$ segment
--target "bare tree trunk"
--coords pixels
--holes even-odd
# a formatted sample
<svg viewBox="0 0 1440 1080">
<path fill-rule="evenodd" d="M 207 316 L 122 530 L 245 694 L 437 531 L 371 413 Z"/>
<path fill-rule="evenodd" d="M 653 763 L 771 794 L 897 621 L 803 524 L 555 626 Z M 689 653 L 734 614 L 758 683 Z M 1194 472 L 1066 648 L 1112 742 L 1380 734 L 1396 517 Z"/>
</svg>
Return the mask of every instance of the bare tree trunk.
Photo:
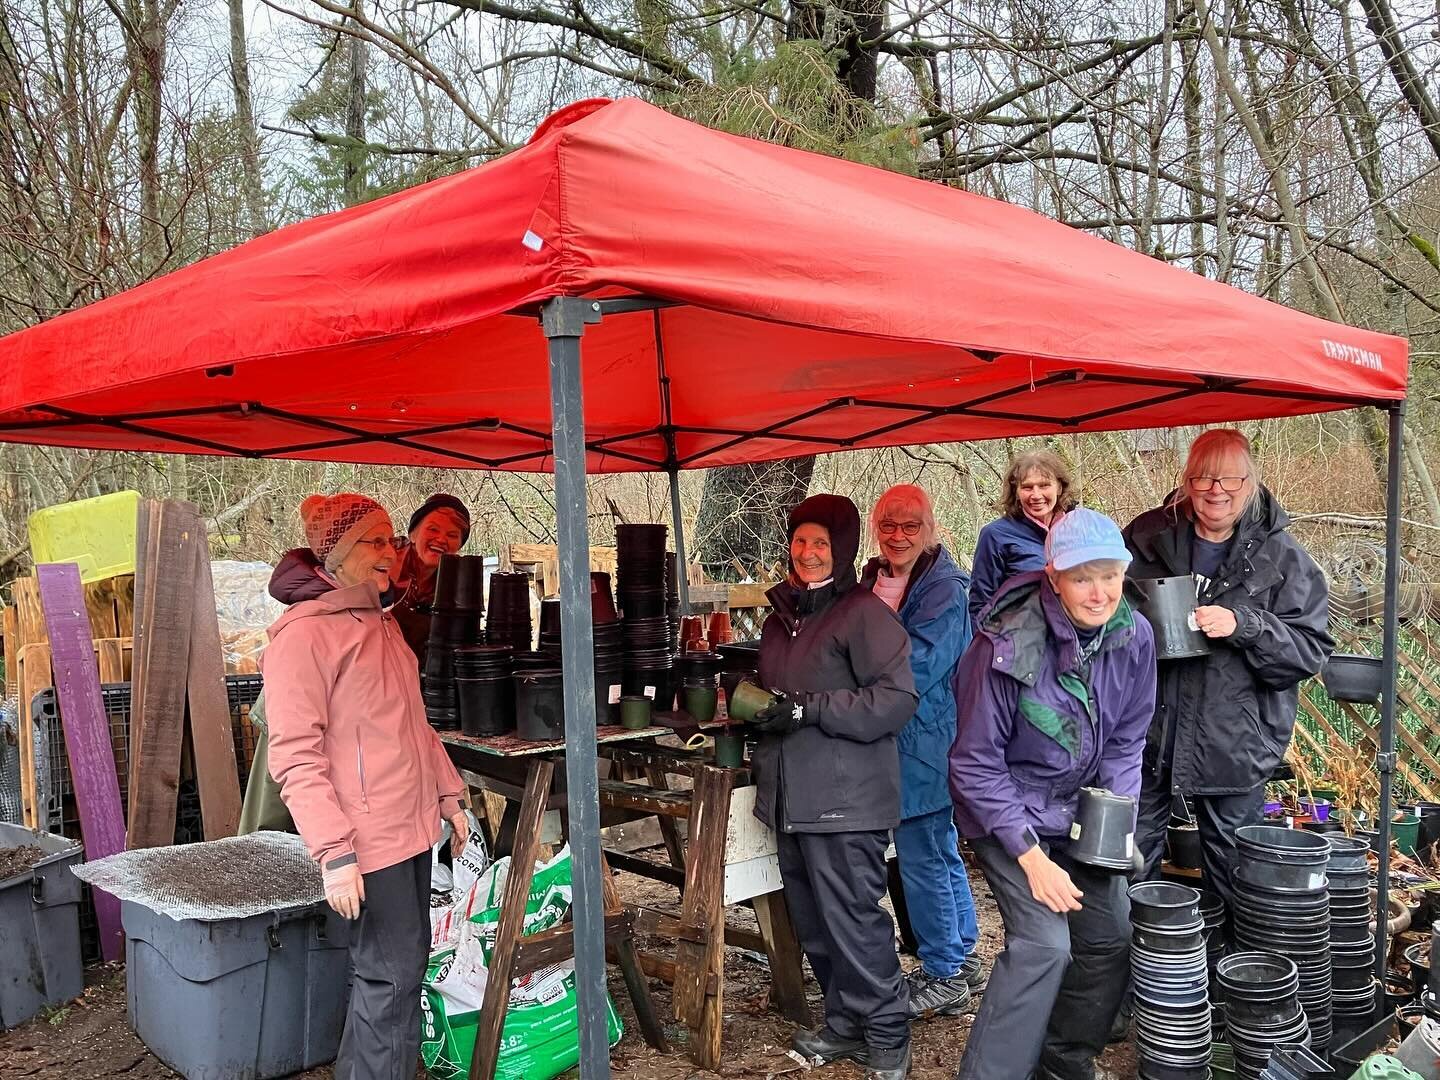
<svg viewBox="0 0 1440 1080">
<path fill-rule="evenodd" d="M 1195 0 L 1197 16 L 1201 24 L 1202 34 L 1210 51 L 1221 86 L 1232 107 L 1244 126 L 1270 179 L 1283 222 L 1290 239 L 1294 257 L 1314 292 L 1324 314 L 1335 322 L 1343 322 L 1343 316 L 1310 251 L 1286 172 L 1260 125 L 1254 110 L 1241 92 L 1230 72 L 1228 52 L 1220 41 L 1213 25 L 1207 0 Z"/>
<path fill-rule="evenodd" d="M 245 23 L 244 0 L 228 0 L 229 14 L 231 74 L 234 94 L 236 122 L 240 130 L 242 171 L 249 232 L 257 236 L 268 231 L 261 174 L 259 140 L 253 112 Z"/>
<path fill-rule="evenodd" d="M 1189 228 L 1191 249 L 1191 268 L 1195 273 L 1205 274 L 1205 232 L 1202 218 L 1205 210 L 1204 203 L 1199 187 L 1203 180 L 1201 159 L 1202 139 L 1200 112 L 1203 98 L 1201 89 L 1197 47 L 1194 41 L 1186 39 L 1180 43 L 1183 72 L 1182 112 L 1185 137 L 1185 172 L 1190 184 L 1186 193 L 1189 212 L 1194 220 Z M 1216 132 L 1217 141 L 1222 138 L 1222 133 Z"/>
<path fill-rule="evenodd" d="M 1379 42 L 1390 70 L 1406 101 L 1415 112 L 1437 158 L 1440 158 L 1440 110 L 1428 93 L 1425 83 L 1417 72 L 1401 38 L 1388 0 L 1360 0 L 1360 5 L 1365 12 L 1369 27 Z"/>
<path fill-rule="evenodd" d="M 345 123 L 345 133 L 349 142 L 345 157 L 343 182 L 346 204 L 353 206 L 365 200 L 367 153 L 364 145 L 366 138 L 366 43 L 361 35 L 356 34 L 349 37 L 348 44 L 349 68 Z M 362 0 L 354 0 L 354 14 L 357 24 L 363 17 Z"/>
<path fill-rule="evenodd" d="M 127 44 L 134 87 L 133 104 L 139 160 L 139 178 L 141 198 L 140 235 L 140 257 L 143 276 L 151 276 L 159 272 L 166 258 L 164 230 L 161 218 L 159 146 L 162 119 L 165 33 L 157 0 L 128 0 Z"/>
</svg>

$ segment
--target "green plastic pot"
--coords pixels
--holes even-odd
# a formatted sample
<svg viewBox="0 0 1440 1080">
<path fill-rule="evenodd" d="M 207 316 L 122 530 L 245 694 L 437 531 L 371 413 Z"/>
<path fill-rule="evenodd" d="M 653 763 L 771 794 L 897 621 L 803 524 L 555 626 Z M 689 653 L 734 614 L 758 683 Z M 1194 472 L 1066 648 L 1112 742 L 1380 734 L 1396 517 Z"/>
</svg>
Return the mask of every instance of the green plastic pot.
<svg viewBox="0 0 1440 1080">
<path fill-rule="evenodd" d="M 1389 1055 L 1377 1054 L 1368 1058 L 1352 1076 L 1349 1080 L 1423 1080 L 1420 1076 L 1404 1066 L 1400 1061 Z"/>
<path fill-rule="evenodd" d="M 774 702 L 774 695 L 753 683 L 743 681 L 737 685 L 728 703 L 729 719 L 747 723 L 754 719 L 756 714 Z"/>
<path fill-rule="evenodd" d="M 1391 836 L 1401 853 L 1411 856 L 1416 854 L 1419 842 L 1419 820 L 1414 814 L 1400 814 L 1393 819 L 1391 827 Z"/>
<path fill-rule="evenodd" d="M 650 726 L 652 705 L 650 698 L 644 695 L 626 695 L 621 697 L 620 702 L 622 727 L 632 730 L 640 730 Z"/>
<path fill-rule="evenodd" d="M 698 723 L 708 723 L 715 718 L 718 702 L 718 689 L 713 686 L 700 687 L 690 686 L 682 689 L 682 700 L 684 711 Z"/>
<path fill-rule="evenodd" d="M 729 768 L 738 768 L 742 766 L 744 757 L 744 736 L 737 733 L 722 732 L 715 735 L 714 744 L 714 759 L 717 766 Z"/>
</svg>

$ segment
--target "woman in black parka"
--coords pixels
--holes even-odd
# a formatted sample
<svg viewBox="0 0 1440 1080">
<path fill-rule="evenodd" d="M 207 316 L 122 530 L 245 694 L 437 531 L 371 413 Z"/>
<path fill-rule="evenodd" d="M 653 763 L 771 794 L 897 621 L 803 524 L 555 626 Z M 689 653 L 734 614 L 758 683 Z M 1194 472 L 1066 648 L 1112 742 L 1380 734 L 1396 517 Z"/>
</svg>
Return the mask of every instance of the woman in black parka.
<svg viewBox="0 0 1440 1080">
<path fill-rule="evenodd" d="M 893 921 L 879 903 L 887 884 L 885 853 L 901 810 L 897 737 L 918 704 L 909 661 L 909 635 L 889 608 L 870 590 L 856 587 L 861 517 L 851 500 L 830 494 L 809 497 L 789 515 L 790 574 L 767 594 L 773 608 L 762 629 L 758 677 L 781 696 L 754 721 L 762 735 L 751 759 L 757 787 L 756 816 L 775 830 L 787 905 L 803 948 L 825 996 L 825 1025 L 815 1032 L 797 1031 L 792 1042 L 800 1053 L 829 1061 L 847 1057 L 865 1065 L 872 1080 L 901 1080 L 909 1071 L 908 998 L 895 949 Z"/>
<path fill-rule="evenodd" d="M 1285 755 L 1296 719 L 1298 683 L 1318 673 L 1334 647 L 1328 628 L 1328 586 L 1320 568 L 1288 531 L 1288 515 L 1261 481 L 1247 438 L 1235 429 L 1215 429 L 1202 434 L 1191 446 L 1179 488 L 1160 507 L 1139 516 L 1124 533 L 1133 556 L 1130 578 L 1193 576 L 1196 590 L 1195 624 L 1212 642 L 1208 656 L 1160 662 L 1155 716 L 1149 731 L 1136 841 L 1152 877 L 1159 866 L 1174 793 L 1191 796 L 1199 829 L 1205 885 L 1230 902 L 1236 828 L 1261 822 L 1264 785 Z"/>
</svg>

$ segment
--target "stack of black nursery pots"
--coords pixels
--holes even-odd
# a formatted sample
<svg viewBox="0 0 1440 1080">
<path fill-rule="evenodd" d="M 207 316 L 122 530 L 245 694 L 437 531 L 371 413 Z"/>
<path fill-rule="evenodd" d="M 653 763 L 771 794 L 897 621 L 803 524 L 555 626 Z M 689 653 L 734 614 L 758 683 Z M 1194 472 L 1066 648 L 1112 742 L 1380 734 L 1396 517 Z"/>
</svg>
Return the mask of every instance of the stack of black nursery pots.
<svg viewBox="0 0 1440 1080">
<path fill-rule="evenodd" d="M 454 649 L 481 641 L 480 624 L 484 609 L 483 596 L 483 558 L 476 556 L 443 555 L 438 566 L 430 629 L 422 670 L 422 696 L 430 723 L 438 729 L 454 729 L 460 726 L 456 685 L 454 681 L 453 653 Z"/>
<path fill-rule="evenodd" d="M 515 711 L 511 647 L 504 645 L 474 645 L 454 649 L 453 664 L 461 730 L 467 735 L 484 736 L 503 734 L 515 727 Z"/>
<path fill-rule="evenodd" d="M 1288 957 L 1298 969 L 1297 995 L 1308 1021 L 1312 1047 L 1321 1052 L 1330 1045 L 1332 1030 L 1332 1003 L 1330 929 L 1330 904 L 1326 876 L 1331 847 L 1323 835 L 1275 826 L 1243 826 L 1236 831 L 1237 859 L 1233 876 L 1234 902 L 1231 914 L 1237 948 L 1263 951 Z M 1232 1016 L 1227 1012 L 1227 1024 L 1233 1032 Z"/>
<path fill-rule="evenodd" d="M 626 695 L 644 695 L 653 698 L 655 709 L 665 711 L 673 709 L 675 694 L 674 667 L 674 634 L 669 614 L 669 588 L 667 580 L 666 526 L 655 524 L 623 524 L 616 526 L 617 548 L 618 600 L 623 617 L 622 634 L 624 666 L 623 691 Z"/>
<path fill-rule="evenodd" d="M 531 582 L 528 574 L 521 572 L 496 572 L 491 575 L 490 584 L 489 610 L 486 622 L 486 640 L 488 644 L 509 646 L 516 656 L 530 652 L 533 647 L 532 623 L 530 609 Z"/>
<path fill-rule="evenodd" d="M 1226 1004 L 1226 1028 L 1235 1063 L 1235 1074 L 1238 1080 L 1259 1080 L 1269 1062 L 1272 1051 L 1281 1045 L 1307 1045 L 1310 1038 L 1306 1015 L 1299 1001 L 1299 976 L 1295 963 L 1287 957 L 1265 952 L 1239 952 L 1223 958 L 1217 968 L 1217 976 Z"/>
<path fill-rule="evenodd" d="M 1210 999 L 1212 1006 L 1212 1023 L 1216 1039 L 1223 1041 L 1224 1004 L 1216 975 L 1217 965 L 1225 954 L 1228 913 L 1223 897 L 1203 889 L 1200 893 L 1199 910 L 1204 926 Z"/>
<path fill-rule="evenodd" d="M 1208 993 L 1207 950 L 1199 893 L 1190 887 L 1164 882 L 1145 882 L 1129 889 L 1133 930 L 1131 958 L 1135 1026 L 1142 1080 L 1209 1080 L 1213 1021 Z"/>
<path fill-rule="evenodd" d="M 597 727 L 618 724 L 623 666 L 621 627 L 610 591 L 609 574 L 593 571 L 590 577 L 590 598 L 593 638 L 596 716 Z M 545 673 L 562 670 L 561 599 L 546 599 L 541 602 L 538 648 L 533 655 L 522 659 L 519 666 L 523 671 Z M 543 678 L 539 681 L 548 687 L 549 683 Z M 538 683 L 533 688 L 538 692 Z"/>
<path fill-rule="evenodd" d="M 1370 898 L 1367 841 L 1339 834 L 1328 834 L 1326 838 L 1331 848 L 1327 868 L 1330 915 L 1330 943 L 1332 963 L 1334 1025 L 1339 1031 L 1354 1032 L 1368 1027 L 1374 1018 L 1376 998 L 1373 976 L 1375 968 L 1375 938 L 1370 928 L 1373 913 Z"/>
</svg>

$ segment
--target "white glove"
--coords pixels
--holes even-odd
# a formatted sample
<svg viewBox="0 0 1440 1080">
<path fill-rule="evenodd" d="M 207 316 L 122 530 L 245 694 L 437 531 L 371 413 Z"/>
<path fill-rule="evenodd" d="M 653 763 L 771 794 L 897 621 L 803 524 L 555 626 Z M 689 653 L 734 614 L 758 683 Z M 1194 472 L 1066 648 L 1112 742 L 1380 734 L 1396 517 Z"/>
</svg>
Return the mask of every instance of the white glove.
<svg viewBox="0 0 1440 1080">
<path fill-rule="evenodd" d="M 334 869 L 325 869 L 322 874 L 326 900 L 335 912 L 350 920 L 357 920 L 365 895 L 363 877 L 356 862 L 352 862 Z"/>
</svg>

